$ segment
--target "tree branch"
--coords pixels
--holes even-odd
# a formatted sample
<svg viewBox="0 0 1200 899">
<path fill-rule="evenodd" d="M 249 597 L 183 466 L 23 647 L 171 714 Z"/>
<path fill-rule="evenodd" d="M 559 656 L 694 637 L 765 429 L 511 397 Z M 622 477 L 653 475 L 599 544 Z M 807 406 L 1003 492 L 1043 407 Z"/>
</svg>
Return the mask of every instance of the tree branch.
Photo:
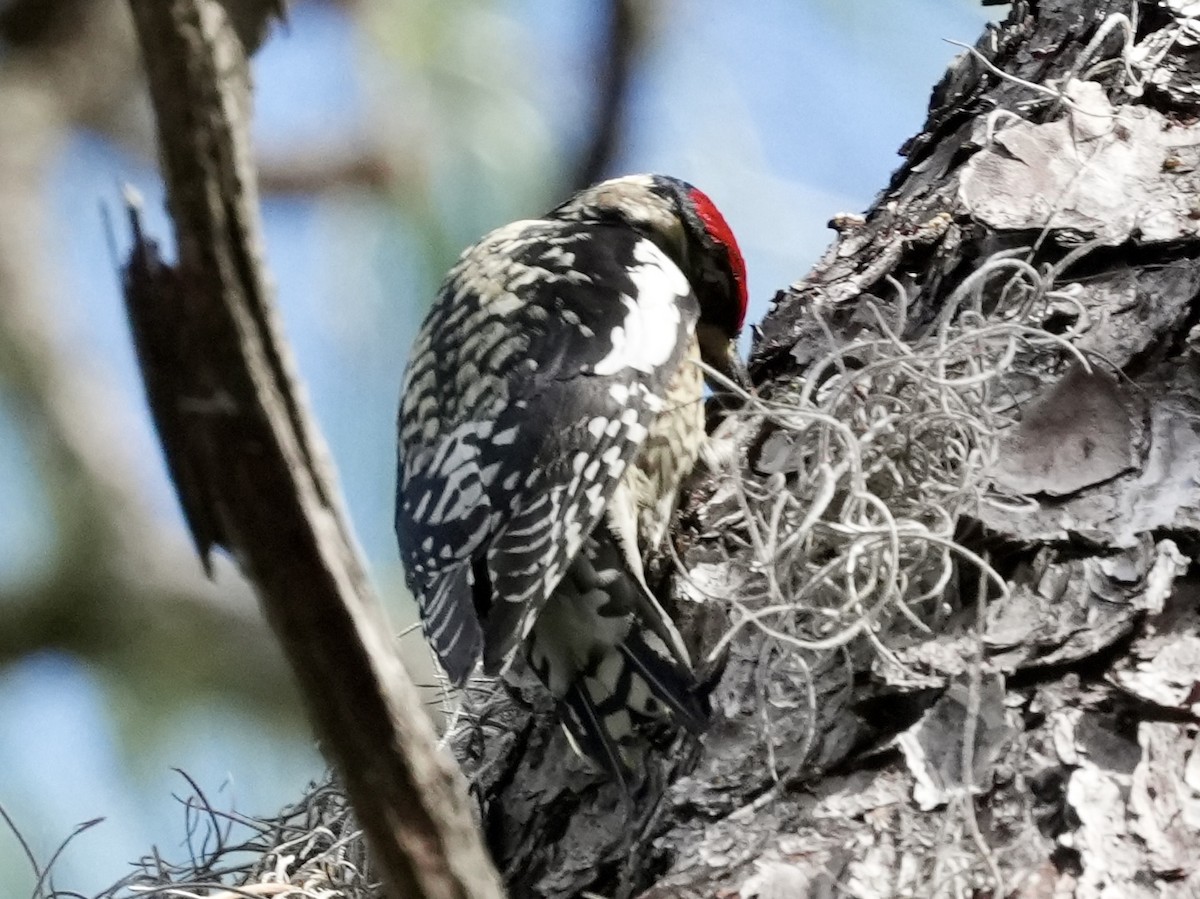
<svg viewBox="0 0 1200 899">
<path fill-rule="evenodd" d="M 250 105 L 246 59 L 221 4 L 213 0 L 131 0 L 157 119 L 163 168 L 179 254 L 177 266 L 164 265 L 133 213 L 134 247 L 125 271 L 127 304 L 151 408 L 200 555 L 219 545 L 233 554 L 251 579 L 299 682 L 325 749 L 338 767 L 384 879 L 396 897 L 495 897 L 502 893 L 470 816 L 462 777 L 438 745 L 365 575 L 321 440 L 311 425 L 295 385 L 267 285 L 247 127 Z"/>
<path fill-rule="evenodd" d="M 644 0 L 608 0 L 606 41 L 599 48 L 594 77 L 596 83 L 595 104 L 586 147 L 576 164 L 571 180 L 572 190 L 579 190 L 602 179 L 620 148 L 624 132 L 624 118 L 629 85 L 634 68 L 645 45 L 658 4 Z"/>
<path fill-rule="evenodd" d="M 0 13 L 0 36 L 12 42 L 0 60 L 0 144 L 5 153 L 0 175 L 0 385 L 38 462 L 47 508 L 54 516 L 53 558 L 32 582 L 6 586 L 0 595 L 7 616 L 0 637 L 0 668 L 46 650 L 64 651 L 119 675 L 135 690 L 153 683 L 152 697 L 175 708 L 201 685 L 224 695 L 249 697 L 258 707 L 296 716 L 293 686 L 248 589 L 227 579 L 219 588 L 205 581 L 184 540 L 157 520 L 143 494 L 144 473 L 128 438 L 135 412 L 82 349 L 64 339 L 61 288 L 48 274 L 56 269 L 47 253 L 46 168 L 76 121 L 101 119 L 103 110 L 137 83 L 136 46 L 126 6 L 118 0 L 46 2 L 19 0 Z M 222 647 L 216 652 L 196 653 L 196 642 L 216 636 Z M 254 676 L 246 678 L 245 661 L 253 659 Z"/>
</svg>

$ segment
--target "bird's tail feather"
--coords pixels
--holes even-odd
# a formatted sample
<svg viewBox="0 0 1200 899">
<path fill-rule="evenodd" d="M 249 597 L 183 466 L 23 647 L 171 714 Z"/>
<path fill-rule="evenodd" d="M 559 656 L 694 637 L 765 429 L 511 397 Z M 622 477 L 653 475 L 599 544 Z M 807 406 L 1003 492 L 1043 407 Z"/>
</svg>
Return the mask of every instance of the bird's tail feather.
<svg viewBox="0 0 1200 899">
<path fill-rule="evenodd" d="M 590 670 L 579 677 L 563 699 L 566 726 L 576 746 L 627 788 L 632 774 L 628 751 L 638 742 L 642 729 L 665 725 L 683 726 L 695 734 L 703 733 L 711 713 L 706 692 L 698 685 L 692 672 L 680 665 L 655 633 L 632 628 L 624 641 L 611 649 Z"/>
</svg>

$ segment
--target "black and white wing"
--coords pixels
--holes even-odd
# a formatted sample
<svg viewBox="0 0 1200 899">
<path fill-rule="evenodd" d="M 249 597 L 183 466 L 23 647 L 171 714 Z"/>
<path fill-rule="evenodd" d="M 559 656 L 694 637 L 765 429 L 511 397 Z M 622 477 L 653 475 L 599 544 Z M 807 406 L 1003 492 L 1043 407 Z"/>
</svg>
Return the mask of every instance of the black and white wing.
<svg viewBox="0 0 1200 899">
<path fill-rule="evenodd" d="M 487 672 L 502 670 L 598 520 L 662 406 L 666 385 L 683 363 L 698 317 L 698 306 L 684 274 L 653 242 L 624 227 L 528 220 L 499 229 L 465 252 L 449 275 L 421 331 L 406 376 L 400 416 L 396 528 L 410 586 L 419 601 L 426 635 L 452 681 L 462 683 L 482 654 Z"/>
</svg>

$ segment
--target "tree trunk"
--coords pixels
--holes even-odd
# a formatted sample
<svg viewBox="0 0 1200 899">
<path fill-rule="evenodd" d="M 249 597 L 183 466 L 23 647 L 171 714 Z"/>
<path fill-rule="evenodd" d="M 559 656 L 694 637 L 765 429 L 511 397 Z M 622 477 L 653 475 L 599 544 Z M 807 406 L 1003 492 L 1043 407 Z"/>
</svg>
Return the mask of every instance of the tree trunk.
<svg viewBox="0 0 1200 899">
<path fill-rule="evenodd" d="M 626 798 L 574 756 L 536 692 L 484 686 L 456 731 L 458 754 L 475 783 L 489 842 L 514 896 L 567 897 L 589 890 L 608 896 L 1194 896 L 1200 894 L 1200 756 L 1196 743 L 1200 685 L 1200 611 L 1192 575 L 1200 517 L 1200 386 L 1195 328 L 1200 318 L 1200 24 L 1184 17 L 1185 2 L 1136 2 L 1109 0 L 1025 0 L 955 63 L 933 93 L 926 127 L 904 147 L 904 162 L 867 215 L 835 218 L 836 241 L 808 277 L 778 295 L 752 352 L 759 395 L 720 427 L 732 452 L 697 483 L 673 541 L 683 566 L 660 565 L 698 650 L 729 661 L 715 696 L 718 720 L 703 740 L 650 755 L 643 788 Z"/>
</svg>

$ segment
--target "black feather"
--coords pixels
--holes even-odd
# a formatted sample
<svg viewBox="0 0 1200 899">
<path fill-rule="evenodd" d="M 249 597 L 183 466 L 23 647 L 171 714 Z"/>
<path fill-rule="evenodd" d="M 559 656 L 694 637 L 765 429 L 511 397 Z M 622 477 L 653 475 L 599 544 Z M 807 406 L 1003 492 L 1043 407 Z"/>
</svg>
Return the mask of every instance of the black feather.
<svg viewBox="0 0 1200 899">
<path fill-rule="evenodd" d="M 603 723 L 591 698 L 581 683 L 577 682 L 562 700 L 562 706 L 567 714 L 567 727 L 572 737 L 578 744 L 578 748 L 589 758 L 601 765 L 606 772 L 621 785 L 623 792 L 629 794 L 632 771 L 625 761 L 618 746 Z"/>
<path fill-rule="evenodd" d="M 695 734 L 703 733 L 707 727 L 711 716 L 711 708 L 705 694 L 699 690 L 693 673 L 661 650 L 652 648 L 638 628 L 633 628 L 625 640 L 618 648 L 632 670 L 645 681 L 652 695 L 670 708 L 676 721 Z"/>
</svg>

